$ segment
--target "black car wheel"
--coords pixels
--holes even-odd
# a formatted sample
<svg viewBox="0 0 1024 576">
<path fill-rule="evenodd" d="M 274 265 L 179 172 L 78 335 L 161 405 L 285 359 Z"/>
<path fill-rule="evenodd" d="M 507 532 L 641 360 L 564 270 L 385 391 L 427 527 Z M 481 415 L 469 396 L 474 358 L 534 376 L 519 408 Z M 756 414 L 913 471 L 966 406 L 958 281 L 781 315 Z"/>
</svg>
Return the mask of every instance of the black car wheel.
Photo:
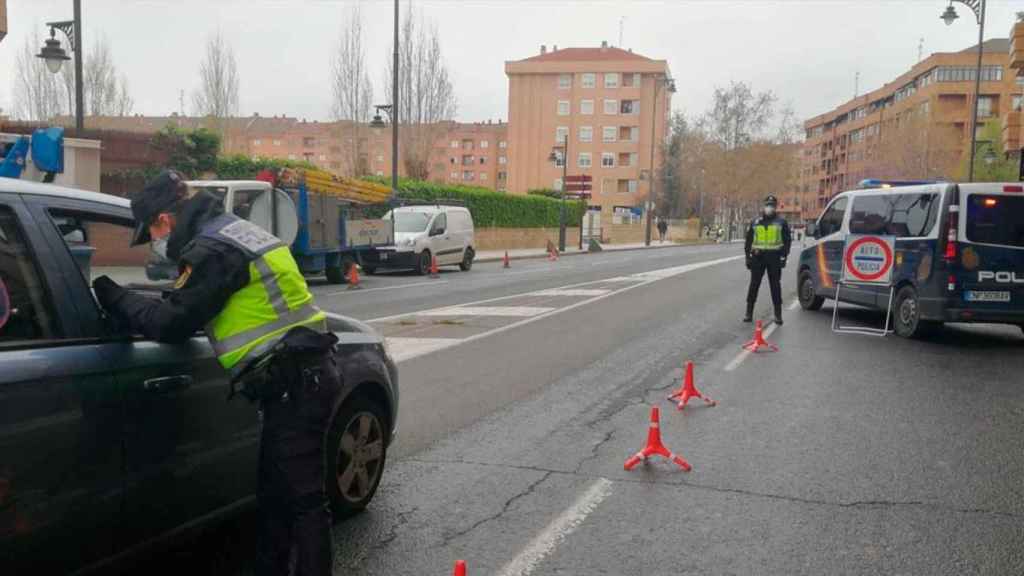
<svg viewBox="0 0 1024 576">
<path fill-rule="evenodd" d="M 415 269 L 416 273 L 422 276 L 427 274 L 429 272 L 431 265 L 431 254 L 428 250 L 424 250 L 417 260 L 417 264 Z"/>
<path fill-rule="evenodd" d="M 386 412 L 382 408 L 364 397 L 354 397 L 341 406 L 332 421 L 327 442 L 326 488 L 335 518 L 342 518 L 365 509 L 373 497 L 381 480 L 386 458 Z"/>
<path fill-rule="evenodd" d="M 376 272 L 377 268 L 376 266 L 368 265 L 364 265 L 363 267 L 363 271 L 368 275 L 374 275 Z"/>
<path fill-rule="evenodd" d="M 799 301 L 802 308 L 809 311 L 816 311 L 820 309 L 824 302 L 825 298 L 816 295 L 816 287 L 812 276 L 809 272 L 804 272 L 800 275 L 799 288 Z"/>
<path fill-rule="evenodd" d="M 464 253 L 463 259 L 460 263 L 459 266 L 462 271 L 470 271 L 472 267 L 475 256 L 475 252 L 471 247 L 467 247 Z"/>
<path fill-rule="evenodd" d="M 932 332 L 939 325 L 933 322 L 921 320 L 920 315 L 920 306 L 916 290 L 910 286 L 905 286 L 897 292 L 892 313 L 894 329 L 897 335 L 906 338 L 920 338 Z"/>
</svg>

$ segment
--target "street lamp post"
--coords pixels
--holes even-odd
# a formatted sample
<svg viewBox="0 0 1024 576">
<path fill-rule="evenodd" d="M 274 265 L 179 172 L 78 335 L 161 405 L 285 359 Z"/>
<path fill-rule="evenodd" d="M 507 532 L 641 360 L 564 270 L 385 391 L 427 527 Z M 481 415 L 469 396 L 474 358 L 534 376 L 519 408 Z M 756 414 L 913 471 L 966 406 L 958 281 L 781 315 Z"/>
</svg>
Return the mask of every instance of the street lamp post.
<svg viewBox="0 0 1024 576">
<path fill-rule="evenodd" d="M 984 26 L 986 4 L 986 0 L 951 0 L 940 18 L 948 25 L 952 25 L 958 16 L 952 2 L 959 2 L 969 7 L 975 15 L 979 26 L 979 32 L 977 54 L 977 62 L 975 78 L 975 97 L 972 115 L 972 124 L 969 174 L 968 181 L 974 181 L 975 158 L 977 145 L 977 133 L 978 113 L 980 98 L 980 86 L 982 66 Z"/>
<path fill-rule="evenodd" d="M 50 38 L 46 40 L 40 52 L 36 56 L 45 60 L 47 67 L 51 73 L 59 73 L 63 62 L 70 59 L 60 45 L 60 41 L 55 38 L 56 30 L 63 32 L 67 38 L 71 49 L 74 54 L 75 78 L 75 110 L 76 132 L 81 133 L 84 128 L 84 107 L 83 68 L 82 49 L 81 0 L 73 0 L 73 7 L 74 19 L 69 21 L 59 21 L 46 23 L 50 28 Z"/>
<path fill-rule="evenodd" d="M 562 146 L 555 146 L 549 156 L 549 160 L 556 164 L 560 154 L 563 166 L 563 173 L 560 190 L 559 232 L 559 251 L 564 253 L 566 245 L 566 214 L 565 193 L 567 173 L 568 153 L 568 134 L 563 140 Z"/>
<path fill-rule="evenodd" d="M 652 108 L 651 131 L 651 148 L 650 169 L 648 175 L 649 180 L 647 204 L 645 208 L 645 245 L 650 247 L 652 234 L 652 208 L 654 204 L 655 180 L 654 166 L 656 151 L 656 122 L 657 118 L 660 113 L 657 107 L 657 98 L 659 89 L 663 84 L 672 94 L 676 91 L 674 80 L 666 76 L 654 78 L 654 95 Z"/>
<path fill-rule="evenodd" d="M 399 0 L 394 0 L 393 60 L 392 87 L 392 100 L 391 104 L 375 105 L 376 113 L 370 125 L 375 128 L 383 128 L 385 124 L 381 116 L 382 111 L 386 113 L 392 126 L 391 182 L 393 199 L 397 196 L 398 190 L 399 116 L 398 105 L 399 87 L 398 83 L 399 73 L 398 69 L 399 61 Z"/>
</svg>

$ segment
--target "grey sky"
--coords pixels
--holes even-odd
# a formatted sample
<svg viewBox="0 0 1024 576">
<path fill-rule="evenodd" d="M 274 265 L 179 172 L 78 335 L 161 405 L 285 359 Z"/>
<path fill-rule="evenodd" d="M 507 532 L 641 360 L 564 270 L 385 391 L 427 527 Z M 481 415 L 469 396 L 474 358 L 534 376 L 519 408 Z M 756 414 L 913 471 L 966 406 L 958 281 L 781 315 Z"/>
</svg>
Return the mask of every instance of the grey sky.
<svg viewBox="0 0 1024 576">
<path fill-rule="evenodd" d="M 659 1 L 417 0 L 412 3 L 438 26 L 458 97 L 458 119 L 466 121 L 507 118 L 507 82 L 502 63 L 538 54 L 541 43 L 563 47 L 618 43 L 620 17 L 625 17 L 622 46 L 652 58 L 667 59 L 678 86 L 673 107 L 693 114 L 707 109 L 714 86 L 744 79 L 757 90 L 773 90 L 783 102 L 791 102 L 801 120 L 827 110 L 853 96 L 855 71 L 860 71 L 860 91 L 875 88 L 904 71 L 917 60 L 918 40 L 923 37 L 925 53 L 960 50 L 976 43 L 977 27 L 969 9 L 957 4 L 961 19 L 948 28 L 939 18 L 946 0 L 853 0 Z M 242 113 L 279 114 L 321 120 L 329 118 L 329 61 L 349 1 L 185 0 L 84 0 L 83 12 L 86 47 L 100 34 L 108 37 L 117 67 L 128 75 L 137 114 L 167 114 L 178 109 L 179 91 L 185 90 L 185 110 L 189 109 L 205 38 L 219 28 L 233 45 L 240 65 Z M 72 18 L 72 0 L 8 0 L 9 35 L 0 45 L 0 108 L 12 108 L 14 56 L 34 30 L 46 34 L 45 21 Z M 392 2 L 384 0 L 363 0 L 376 100 L 383 100 L 383 69 L 391 44 Z M 989 0 L 986 38 L 1006 37 L 1024 1 Z"/>
</svg>

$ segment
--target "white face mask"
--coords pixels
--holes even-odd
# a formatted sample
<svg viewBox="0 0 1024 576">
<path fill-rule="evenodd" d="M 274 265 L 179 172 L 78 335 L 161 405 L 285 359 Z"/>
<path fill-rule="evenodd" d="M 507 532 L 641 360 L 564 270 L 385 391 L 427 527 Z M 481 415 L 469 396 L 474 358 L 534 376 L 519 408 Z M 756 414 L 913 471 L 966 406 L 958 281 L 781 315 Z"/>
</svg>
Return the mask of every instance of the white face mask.
<svg viewBox="0 0 1024 576">
<path fill-rule="evenodd" d="M 168 260 L 167 253 L 167 237 L 160 238 L 151 240 L 151 251 L 155 254 L 159 256 L 164 260 Z"/>
<path fill-rule="evenodd" d="M 765 206 L 763 209 L 763 214 L 768 217 L 770 217 L 774 216 L 776 211 L 775 207 L 771 206 Z"/>
</svg>

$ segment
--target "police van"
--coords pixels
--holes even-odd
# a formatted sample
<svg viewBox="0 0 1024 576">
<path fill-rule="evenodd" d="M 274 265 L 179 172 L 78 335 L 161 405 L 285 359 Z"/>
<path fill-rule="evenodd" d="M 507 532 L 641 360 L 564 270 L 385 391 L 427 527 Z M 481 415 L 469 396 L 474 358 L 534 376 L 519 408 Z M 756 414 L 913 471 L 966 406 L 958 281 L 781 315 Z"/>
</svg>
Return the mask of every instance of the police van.
<svg viewBox="0 0 1024 576">
<path fill-rule="evenodd" d="M 892 279 L 895 295 L 892 312 L 895 333 L 904 337 L 919 337 L 947 322 L 974 322 L 1012 324 L 1024 329 L 1024 186 L 1020 183 L 917 183 L 910 185 L 887 185 L 848 191 L 833 197 L 817 221 L 808 225 L 807 235 L 814 242 L 802 250 L 796 270 L 799 301 L 804 310 L 818 310 L 827 298 L 836 298 L 836 284 L 840 278 L 845 237 L 850 233 L 895 236 L 895 258 Z M 838 295 L 841 301 L 885 311 L 890 304 L 890 286 L 844 284 Z"/>
</svg>

